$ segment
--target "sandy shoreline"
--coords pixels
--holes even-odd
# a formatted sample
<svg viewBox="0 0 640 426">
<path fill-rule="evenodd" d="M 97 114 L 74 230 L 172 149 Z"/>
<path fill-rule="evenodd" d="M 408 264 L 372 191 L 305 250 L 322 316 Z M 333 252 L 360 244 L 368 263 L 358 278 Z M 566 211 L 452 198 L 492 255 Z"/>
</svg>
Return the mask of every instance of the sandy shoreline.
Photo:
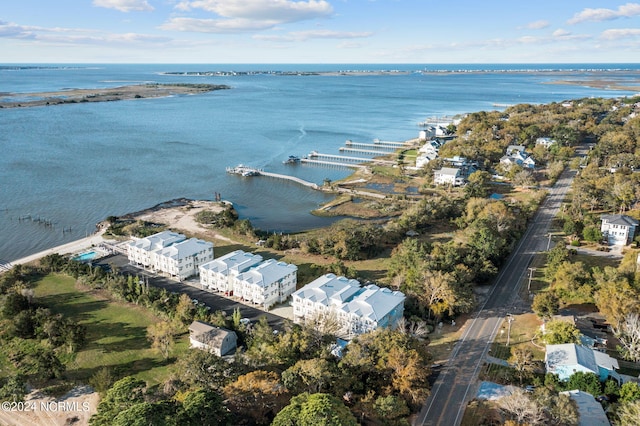
<svg viewBox="0 0 640 426">
<path fill-rule="evenodd" d="M 132 85 L 110 88 L 82 89 L 73 89 L 51 92 L 25 93 L 0 93 L 0 108 L 16 108 L 40 106 L 47 106 L 72 103 L 101 102 L 136 99 L 163 97 L 204 93 L 216 90 L 230 89 L 225 85 L 197 84 L 153 84 Z"/>
</svg>

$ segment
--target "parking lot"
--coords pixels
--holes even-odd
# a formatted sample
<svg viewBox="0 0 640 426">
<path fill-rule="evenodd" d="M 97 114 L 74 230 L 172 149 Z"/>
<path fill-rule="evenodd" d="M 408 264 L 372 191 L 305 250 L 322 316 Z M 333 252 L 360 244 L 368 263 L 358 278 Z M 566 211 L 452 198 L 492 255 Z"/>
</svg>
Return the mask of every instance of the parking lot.
<svg viewBox="0 0 640 426">
<path fill-rule="evenodd" d="M 153 273 L 131 265 L 127 257 L 121 254 L 116 254 L 98 260 L 93 264 L 104 267 L 115 267 L 120 273 L 134 276 L 145 277 L 152 286 L 165 289 L 170 292 L 183 293 L 187 294 L 191 298 L 203 303 L 211 309 L 211 312 L 218 311 L 222 311 L 231 316 L 235 309 L 239 309 L 243 318 L 247 318 L 253 322 L 259 320 L 262 315 L 266 317 L 269 324 L 274 330 L 282 330 L 286 319 L 284 316 L 279 316 L 272 312 L 268 312 L 253 306 L 247 305 L 226 297 L 204 290 L 200 287 L 198 279 L 194 278 L 182 283 Z M 287 316 L 291 308 L 289 307 L 276 307 L 271 311 L 280 312 Z"/>
</svg>

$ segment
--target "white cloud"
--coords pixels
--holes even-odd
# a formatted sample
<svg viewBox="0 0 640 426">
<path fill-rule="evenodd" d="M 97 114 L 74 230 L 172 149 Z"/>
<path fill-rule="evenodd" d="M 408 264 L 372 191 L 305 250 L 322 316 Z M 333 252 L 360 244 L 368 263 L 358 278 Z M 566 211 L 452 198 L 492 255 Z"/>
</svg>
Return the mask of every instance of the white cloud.
<svg viewBox="0 0 640 426">
<path fill-rule="evenodd" d="M 527 30 L 528 29 L 541 29 L 546 28 L 550 25 L 549 21 L 543 20 L 539 20 L 537 21 L 531 22 L 526 25 Z"/>
<path fill-rule="evenodd" d="M 114 9 L 118 10 L 122 12 L 141 11 L 151 11 L 155 9 L 145 0 L 93 0 L 93 5 L 100 7 Z"/>
<path fill-rule="evenodd" d="M 266 21 L 259 21 L 244 19 L 207 19 L 185 18 L 173 18 L 159 27 L 160 29 L 170 31 L 194 32 L 207 33 L 238 33 L 269 29 L 278 24 L 278 22 L 265 20 Z"/>
<path fill-rule="evenodd" d="M 553 37 L 566 37 L 571 35 L 571 32 L 568 31 L 563 29 L 557 29 L 552 33 Z"/>
<path fill-rule="evenodd" d="M 293 22 L 330 16 L 333 12 L 332 6 L 326 0 L 309 0 L 305 1 L 285 0 L 196 0 L 190 1 L 186 0 L 179 3 L 175 8 L 185 11 L 196 9 L 201 9 L 226 18 L 239 18 L 260 21 L 276 21 L 280 23 Z"/>
<path fill-rule="evenodd" d="M 625 38 L 629 38 L 640 37 L 640 29 L 610 29 L 605 31 L 601 34 L 601 38 L 605 39 L 614 40 Z"/>
<path fill-rule="evenodd" d="M 618 19 L 619 18 L 632 17 L 640 15 L 640 4 L 636 3 L 627 3 L 627 4 L 619 6 L 617 10 L 615 9 L 598 8 L 598 9 L 587 8 L 576 14 L 567 22 L 570 24 L 575 24 L 587 21 L 597 21 L 595 22 Z"/>
<path fill-rule="evenodd" d="M 265 41 L 282 41 L 286 42 L 297 41 L 303 41 L 311 39 L 349 39 L 364 38 L 372 36 L 373 32 L 350 32 L 326 30 L 310 30 L 306 31 L 300 31 L 294 32 L 284 35 L 257 35 L 252 38 Z"/>
</svg>

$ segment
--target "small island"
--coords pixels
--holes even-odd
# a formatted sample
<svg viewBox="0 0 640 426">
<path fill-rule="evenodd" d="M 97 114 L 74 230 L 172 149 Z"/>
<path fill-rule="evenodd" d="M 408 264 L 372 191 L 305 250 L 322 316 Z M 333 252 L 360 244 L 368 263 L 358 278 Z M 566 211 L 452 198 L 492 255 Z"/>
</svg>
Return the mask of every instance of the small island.
<svg viewBox="0 0 640 426">
<path fill-rule="evenodd" d="M 168 84 L 148 83 L 150 84 L 131 85 L 109 88 L 87 89 L 69 89 L 53 92 L 21 93 L 0 93 L 0 108 L 12 108 L 57 105 L 62 104 L 92 102 L 102 102 L 135 99 L 164 97 L 178 95 L 184 95 L 204 93 L 219 90 L 227 89 L 231 87 L 224 85 L 200 84 Z"/>
</svg>

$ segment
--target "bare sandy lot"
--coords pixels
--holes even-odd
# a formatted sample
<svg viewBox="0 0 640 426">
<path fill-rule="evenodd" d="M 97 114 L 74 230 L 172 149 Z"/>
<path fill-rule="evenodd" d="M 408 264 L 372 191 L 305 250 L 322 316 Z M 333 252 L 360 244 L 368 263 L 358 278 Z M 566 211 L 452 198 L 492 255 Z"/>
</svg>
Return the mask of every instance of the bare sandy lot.
<svg viewBox="0 0 640 426">
<path fill-rule="evenodd" d="M 135 213 L 131 215 L 134 219 L 164 224 L 177 231 L 182 231 L 189 234 L 203 235 L 231 242 L 231 240 L 218 234 L 213 230 L 204 225 L 198 223 L 195 219 L 196 214 L 202 211 L 207 210 L 219 213 L 224 209 L 219 202 L 199 200 L 186 200 L 184 204 L 171 207 L 167 207 L 153 208 L 139 213 Z"/>
<path fill-rule="evenodd" d="M 100 395 L 88 386 L 78 386 L 62 397 L 57 399 L 41 395 L 36 391 L 26 396 L 24 404 L 11 406 L 5 403 L 0 411 L 0 424 L 11 426 L 39 426 L 43 425 L 52 426 L 81 425 L 87 425 L 91 416 L 96 413 Z"/>
</svg>

